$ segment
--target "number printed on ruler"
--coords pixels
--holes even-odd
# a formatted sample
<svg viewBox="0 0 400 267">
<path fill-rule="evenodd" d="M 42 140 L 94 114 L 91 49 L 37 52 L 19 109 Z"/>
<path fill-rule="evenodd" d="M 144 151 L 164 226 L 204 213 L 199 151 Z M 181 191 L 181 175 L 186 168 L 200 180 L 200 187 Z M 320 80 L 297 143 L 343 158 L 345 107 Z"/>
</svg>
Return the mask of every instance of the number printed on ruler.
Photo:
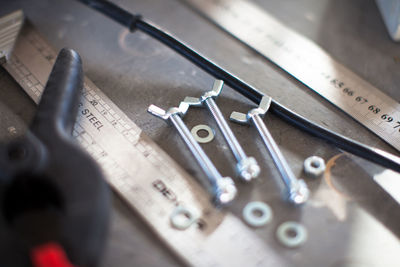
<svg viewBox="0 0 400 267">
<path fill-rule="evenodd" d="M 184 0 L 202 12 L 219 26 L 279 66 L 301 82 L 344 111 L 395 148 L 400 151 L 400 104 L 367 82 L 333 59 L 323 50 L 313 42 L 280 23 L 266 12 L 249 1 L 211 0 Z"/>
<path fill-rule="evenodd" d="M 337 89 L 339 93 L 343 94 L 346 99 L 346 103 L 352 108 L 359 112 L 361 116 L 368 118 L 373 121 L 374 124 L 381 126 L 385 132 L 396 135 L 400 134 L 400 114 L 395 107 L 387 107 L 386 103 L 381 100 L 378 96 L 371 94 L 373 93 L 359 92 L 349 87 L 347 87 L 345 83 L 337 79 L 331 79 L 329 75 L 327 78 L 332 85 Z"/>
</svg>

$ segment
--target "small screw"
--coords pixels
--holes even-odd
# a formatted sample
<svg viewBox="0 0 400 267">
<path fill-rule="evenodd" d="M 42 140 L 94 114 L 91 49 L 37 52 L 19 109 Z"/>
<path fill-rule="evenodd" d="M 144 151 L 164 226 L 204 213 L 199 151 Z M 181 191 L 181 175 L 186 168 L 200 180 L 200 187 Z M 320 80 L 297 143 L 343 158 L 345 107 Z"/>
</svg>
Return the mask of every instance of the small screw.
<svg viewBox="0 0 400 267">
<path fill-rule="evenodd" d="M 208 91 L 201 96 L 200 98 L 188 97 L 185 98 L 184 102 L 191 106 L 206 106 L 216 121 L 218 126 L 220 129 L 232 152 L 237 160 L 236 170 L 240 178 L 245 181 L 249 181 L 254 178 L 258 176 L 260 172 L 260 168 L 256 161 L 253 157 L 248 157 L 241 146 L 228 124 L 224 118 L 222 113 L 218 107 L 214 99 L 221 93 L 223 85 L 223 80 L 215 80 L 212 91 Z"/>
<path fill-rule="evenodd" d="M 222 177 L 214 165 L 194 138 L 189 130 L 180 117 L 185 115 L 189 106 L 182 102 L 179 107 L 170 108 L 167 112 L 158 107 L 153 105 L 149 106 L 148 112 L 153 115 L 168 121 L 177 129 L 179 134 L 202 168 L 208 179 L 208 183 L 211 185 L 213 198 L 217 206 L 222 206 L 228 204 L 235 198 L 237 191 L 234 183 L 230 177 Z"/>
<path fill-rule="evenodd" d="M 309 191 L 304 181 L 296 178 L 279 148 L 263 121 L 262 118 L 266 113 L 271 103 L 272 99 L 267 96 L 263 96 L 258 107 L 251 110 L 246 114 L 238 112 L 232 112 L 230 119 L 235 122 L 243 124 L 248 124 L 250 121 L 256 127 L 274 162 L 286 187 L 289 201 L 295 204 L 301 204 L 308 200 L 309 195 Z"/>
</svg>

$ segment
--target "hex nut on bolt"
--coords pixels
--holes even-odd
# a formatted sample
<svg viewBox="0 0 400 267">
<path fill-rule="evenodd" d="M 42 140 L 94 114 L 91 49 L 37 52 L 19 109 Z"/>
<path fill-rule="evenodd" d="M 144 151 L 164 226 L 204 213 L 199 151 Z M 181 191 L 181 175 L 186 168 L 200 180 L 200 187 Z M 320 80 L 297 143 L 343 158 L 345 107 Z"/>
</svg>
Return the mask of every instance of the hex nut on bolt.
<svg viewBox="0 0 400 267">
<path fill-rule="evenodd" d="M 304 170 L 305 174 L 313 178 L 316 178 L 322 175 L 324 172 L 326 168 L 325 161 L 321 157 L 315 156 L 310 156 L 312 157 L 308 157 L 304 162 Z"/>
</svg>

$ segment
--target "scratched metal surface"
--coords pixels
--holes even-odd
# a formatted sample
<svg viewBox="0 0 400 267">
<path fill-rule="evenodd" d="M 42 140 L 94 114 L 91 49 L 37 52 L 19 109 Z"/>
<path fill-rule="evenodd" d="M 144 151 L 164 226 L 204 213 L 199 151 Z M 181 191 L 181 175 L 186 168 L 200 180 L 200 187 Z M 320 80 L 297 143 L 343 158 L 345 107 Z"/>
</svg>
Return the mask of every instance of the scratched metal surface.
<svg viewBox="0 0 400 267">
<path fill-rule="evenodd" d="M 267 227 L 258 229 L 257 233 L 271 243 L 275 252 L 286 258 L 287 266 L 396 266 L 399 261 L 400 213 L 398 204 L 377 186 L 370 177 L 381 172 L 382 168 L 353 157 L 344 156 L 339 158 L 329 179 L 305 179 L 312 191 L 311 201 L 302 208 L 294 208 L 280 201 L 277 179 L 277 173 L 254 129 L 232 124 L 232 128 L 249 154 L 254 155 L 261 164 L 263 174 L 259 180 L 251 184 L 239 184 L 240 196 L 230 209 L 239 216 L 244 205 L 251 200 L 267 201 L 274 209 L 274 220 Z M 74 1 L 61 0 L 57 1 L 43 0 L 29 1 L 1 1 L 0 16 L 21 7 L 30 20 L 56 48 L 67 46 L 78 50 L 82 57 L 86 74 L 100 88 L 140 127 L 190 173 L 197 176 L 201 172 L 175 131 L 164 123 L 146 113 L 147 106 L 152 103 L 166 108 L 175 105 L 186 96 L 197 96 L 211 87 L 213 79 L 178 55 L 140 32 L 130 35 L 120 26 Z M 385 143 L 270 63 L 224 33 L 177 0 L 120 0 L 116 2 L 134 12 L 140 12 L 146 18 L 155 22 L 218 63 L 247 81 L 268 91 L 270 95 L 299 113 L 326 127 L 365 143 L 396 153 Z M 256 1 L 287 25 L 314 40 L 345 65 L 399 101 L 400 95 L 399 85 L 400 45 L 391 42 L 374 2 L 362 0 L 275 0 L 265 1 Z M 176 266 L 182 264 L 157 239 L 141 221 L 115 196 L 110 240 L 102 266 Z M 269 114 L 265 120 L 296 174 L 303 176 L 302 161 L 310 155 L 318 155 L 328 160 L 341 152 L 327 144 L 296 129 Z M 4 141 L 24 133 L 36 107 L 2 68 L 0 74 L 0 136 Z M 309 230 L 309 241 L 299 249 L 285 249 L 273 238 L 277 225 L 286 220 L 300 220 Z M 218 131 L 215 140 L 203 146 L 224 175 L 233 175 L 233 158 Z M 247 111 L 251 103 L 227 87 L 217 101 L 226 117 L 232 110 Z M 205 110 L 191 110 L 185 120 L 190 127 L 203 122 L 216 129 L 215 123 Z"/>
</svg>

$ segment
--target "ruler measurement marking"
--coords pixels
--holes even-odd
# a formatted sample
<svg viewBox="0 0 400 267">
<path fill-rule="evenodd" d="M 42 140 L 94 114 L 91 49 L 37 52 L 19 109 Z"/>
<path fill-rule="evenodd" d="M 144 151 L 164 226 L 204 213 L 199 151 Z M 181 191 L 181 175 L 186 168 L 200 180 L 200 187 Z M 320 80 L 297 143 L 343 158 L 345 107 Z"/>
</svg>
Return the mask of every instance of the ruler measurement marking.
<svg viewBox="0 0 400 267">
<path fill-rule="evenodd" d="M 185 0 L 206 15 L 218 25 L 231 34 L 279 66 L 291 75 L 365 126 L 395 148 L 400 151 L 400 131 L 392 131 L 390 127 L 396 127 L 400 117 L 400 104 L 392 99 L 333 59 L 323 50 L 313 42 L 288 28 L 250 2 L 242 1 L 212 0 Z M 391 121 L 386 120 L 388 116 L 393 117 Z M 363 102 L 364 98 L 369 102 Z"/>
</svg>

